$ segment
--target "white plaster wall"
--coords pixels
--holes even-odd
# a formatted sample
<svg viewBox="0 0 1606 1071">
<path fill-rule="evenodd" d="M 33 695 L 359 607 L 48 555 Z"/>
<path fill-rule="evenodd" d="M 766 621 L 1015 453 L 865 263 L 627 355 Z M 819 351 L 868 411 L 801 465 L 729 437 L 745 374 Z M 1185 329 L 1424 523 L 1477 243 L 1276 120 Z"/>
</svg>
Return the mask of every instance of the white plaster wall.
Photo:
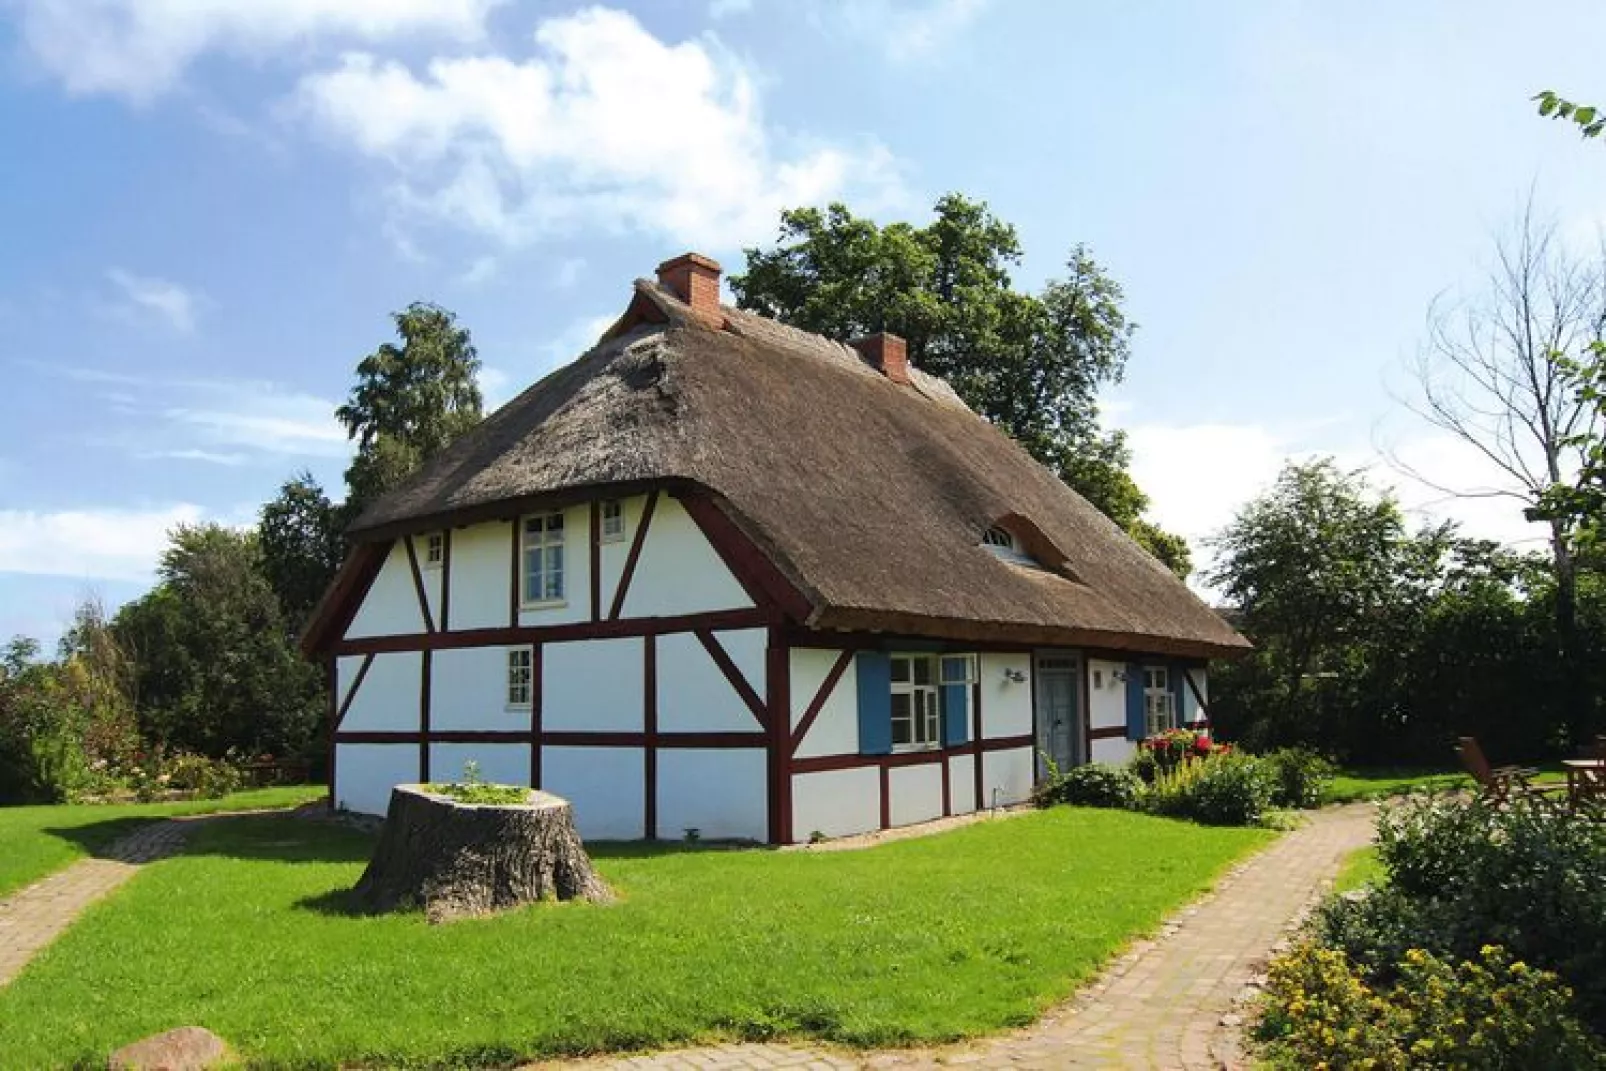
<svg viewBox="0 0 1606 1071">
<path fill-rule="evenodd" d="M 1026 801 L 1032 791 L 1034 774 L 1034 751 L 1030 747 L 983 753 L 983 765 L 984 805 L 990 807 L 995 803 L 1004 806 Z"/>
<path fill-rule="evenodd" d="M 417 731 L 421 728 L 422 656 L 416 652 L 377 653 L 367 674 L 363 677 L 340 725 L 341 731 Z M 346 689 L 346 671 L 350 671 L 353 682 L 360 666 L 362 658 L 341 658 L 338 669 L 341 674 L 341 691 Z"/>
<path fill-rule="evenodd" d="M 695 635 L 690 632 L 660 635 L 656 641 L 656 666 L 658 723 L 662 731 L 759 731 L 762 726 Z M 761 702 L 765 695 L 764 665 L 767 636 L 763 628 L 713 633 Z"/>
<path fill-rule="evenodd" d="M 430 619 L 436 629 L 441 627 L 441 601 L 443 566 L 431 567 L 427 562 L 428 533 L 406 537 L 412 544 L 419 567 L 426 601 L 431 615 Z"/>
<path fill-rule="evenodd" d="M 659 838 L 670 840 L 681 838 L 688 827 L 697 828 L 704 839 L 748 839 L 762 842 L 768 839 L 767 812 L 767 752 L 763 749 L 696 749 L 662 748 L 657 751 L 657 821 Z"/>
<path fill-rule="evenodd" d="M 525 744 L 432 743 L 430 747 L 430 775 L 432 781 L 456 781 L 462 779 L 465 763 L 471 761 L 478 762 L 480 778 L 486 782 L 516 785 L 529 785 L 531 748 Z"/>
<path fill-rule="evenodd" d="M 1182 717 L 1184 721 L 1195 721 L 1205 716 L 1193 691 L 1184 684 Z M 1208 689 L 1207 670 L 1201 667 L 1187 669 L 1187 674 L 1208 706 L 1209 696 Z"/>
<path fill-rule="evenodd" d="M 403 542 L 398 540 L 393 546 L 345 634 L 348 639 L 387 635 L 409 635 L 424 632 L 424 623 L 410 565 Z"/>
<path fill-rule="evenodd" d="M 433 653 L 431 669 L 431 728 L 437 730 L 519 730 L 528 728 L 531 716 L 528 709 L 510 710 L 507 706 L 507 647 L 489 647 L 439 650 Z"/>
<path fill-rule="evenodd" d="M 549 747 L 542 751 L 542 788 L 568 799 L 573 806 L 577 826 L 583 838 L 590 840 L 633 840 L 643 838 L 645 769 L 643 750 L 638 748 Z"/>
<path fill-rule="evenodd" d="M 969 754 L 950 758 L 950 808 L 953 814 L 969 813 L 975 810 L 974 765 L 974 757 Z"/>
<path fill-rule="evenodd" d="M 1124 738 L 1100 739 L 1092 742 L 1091 759 L 1095 762 L 1121 766 L 1132 757 L 1135 747 L 1134 743 Z"/>
<path fill-rule="evenodd" d="M 859 733 L 857 706 L 856 664 L 851 660 L 798 749 L 797 756 L 804 757 L 858 753 Z M 826 649 L 793 648 L 790 652 L 791 724 L 795 730 L 813 699 L 840 655 L 841 651 Z"/>
<path fill-rule="evenodd" d="M 507 627 L 509 623 L 511 524 L 506 521 L 492 521 L 454 530 L 452 534 L 451 561 L 451 600 L 449 626 L 452 631 L 482 628 Z"/>
<path fill-rule="evenodd" d="M 640 731 L 644 730 L 644 659 L 643 640 L 634 637 L 544 644 L 542 654 L 543 728 L 549 730 Z M 636 777 L 638 795 L 641 777 Z"/>
<path fill-rule="evenodd" d="M 679 502 L 667 494 L 661 494 L 648 524 L 646 538 L 624 602 L 622 617 L 670 616 L 752 606 L 750 599 Z"/>
<path fill-rule="evenodd" d="M 624 539 L 611 542 L 605 542 L 600 545 L 600 614 L 605 617 L 612 605 L 629 551 L 639 526 L 646 495 L 637 495 L 621 500 L 625 521 Z"/>
<path fill-rule="evenodd" d="M 590 620 L 590 505 L 583 503 L 563 509 L 565 542 L 564 567 L 564 600 L 559 604 L 527 609 L 520 607 L 519 623 L 524 626 L 542 626 Z M 605 616 L 608 608 L 604 603 L 599 612 Z M 519 567 L 522 573 L 522 546 Z M 517 579 L 522 586 L 522 575 Z M 453 597 L 455 603 L 456 593 L 454 588 Z"/>
<path fill-rule="evenodd" d="M 827 837 L 843 836 L 878 829 L 880 822 L 880 799 L 879 770 L 873 767 L 795 775 L 793 779 L 793 840 L 805 843 L 816 830 Z"/>
<path fill-rule="evenodd" d="M 382 815 L 386 813 L 392 787 L 398 783 L 415 783 L 419 770 L 419 746 L 413 744 L 341 744 L 337 746 L 334 796 L 338 806 L 355 812 Z"/>
<path fill-rule="evenodd" d="M 1090 724 L 1091 728 L 1126 728 L 1126 683 L 1117 676 L 1126 674 L 1126 664 L 1100 659 L 1091 659 L 1087 662 Z M 1094 761 L 1106 761 L 1098 757 L 1095 748 Z M 1094 741 L 1095 745 L 1113 741 Z"/>
<path fill-rule="evenodd" d="M 981 707 L 984 738 L 995 738 L 1028 735 L 1033 732 L 1031 655 L 1027 653 L 983 653 L 980 657 L 978 673 L 982 697 Z M 1005 670 L 1015 670 L 1023 679 L 1021 683 L 1013 683 L 1005 680 Z"/>
<path fill-rule="evenodd" d="M 889 771 L 889 819 L 892 826 L 909 825 L 941 817 L 943 813 L 942 768 L 940 761 L 915 766 L 895 767 Z"/>
</svg>

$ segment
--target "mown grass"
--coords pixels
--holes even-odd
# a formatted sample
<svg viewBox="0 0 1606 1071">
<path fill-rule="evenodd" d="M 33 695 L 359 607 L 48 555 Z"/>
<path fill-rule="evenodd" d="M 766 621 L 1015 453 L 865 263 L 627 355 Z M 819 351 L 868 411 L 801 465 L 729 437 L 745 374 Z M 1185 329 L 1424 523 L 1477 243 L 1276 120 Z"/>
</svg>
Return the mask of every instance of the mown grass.
<svg viewBox="0 0 1606 1071">
<path fill-rule="evenodd" d="M 110 1048 L 185 1023 L 215 1029 L 252 1062 L 270 1065 L 462 1066 L 722 1039 L 806 1035 L 859 1046 L 941 1041 L 1022 1025 L 1065 996 L 1126 942 L 1206 887 L 1228 863 L 1276 836 L 1267 830 L 1210 828 L 1121 812 L 1059 808 L 862 851 L 818 853 L 595 846 L 593 858 L 623 899 L 615 905 L 541 905 L 493 919 L 430 927 L 419 914 L 359 918 L 346 913 L 344 893 L 359 875 L 372 842 L 351 830 L 274 817 L 243 817 L 197 829 L 185 855 L 151 865 L 111 900 L 96 907 L 0 994 L 0 1052 L 22 1067 L 102 1062 Z"/>
<path fill-rule="evenodd" d="M 1323 793 L 1323 803 L 1342 803 L 1389 798 L 1419 791 L 1441 792 L 1471 789 L 1474 784 L 1472 778 L 1464 772 L 1442 768 L 1404 767 L 1388 767 L 1372 768 L 1342 768 Z M 1537 783 L 1553 783 L 1566 779 L 1558 762 L 1538 766 L 1540 773 L 1533 779 Z"/>
<path fill-rule="evenodd" d="M 1348 892 L 1368 885 L 1380 883 L 1385 875 L 1374 845 L 1358 849 L 1347 856 L 1339 873 L 1335 878 L 1333 890 L 1336 893 Z"/>
<path fill-rule="evenodd" d="M 323 786 L 283 786 L 245 791 L 219 799 L 130 805 L 77 805 L 0 807 L 0 897 L 101 849 L 138 826 L 155 818 L 179 815 L 293 806 L 325 794 Z"/>
</svg>

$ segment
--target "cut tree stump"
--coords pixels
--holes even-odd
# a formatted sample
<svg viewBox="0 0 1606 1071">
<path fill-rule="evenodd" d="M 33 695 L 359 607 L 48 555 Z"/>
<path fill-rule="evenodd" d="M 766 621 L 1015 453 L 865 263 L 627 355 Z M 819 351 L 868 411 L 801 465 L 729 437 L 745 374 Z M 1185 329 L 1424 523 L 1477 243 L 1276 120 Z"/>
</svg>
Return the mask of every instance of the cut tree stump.
<svg viewBox="0 0 1606 1071">
<path fill-rule="evenodd" d="M 531 790 L 527 803 L 518 805 L 479 805 L 462 803 L 417 785 L 394 786 L 383 826 L 372 859 L 352 893 L 356 906 L 365 911 L 378 913 L 422 907 L 431 923 L 482 915 L 545 899 L 611 902 L 613 894 L 595 871 L 575 828 L 570 802 L 549 793 Z"/>
</svg>

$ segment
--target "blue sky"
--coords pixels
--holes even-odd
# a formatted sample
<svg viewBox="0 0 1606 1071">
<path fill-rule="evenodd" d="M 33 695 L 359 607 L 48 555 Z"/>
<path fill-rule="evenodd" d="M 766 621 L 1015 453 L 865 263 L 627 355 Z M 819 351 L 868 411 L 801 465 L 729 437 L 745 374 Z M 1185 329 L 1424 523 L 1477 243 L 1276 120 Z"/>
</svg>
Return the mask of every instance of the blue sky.
<svg viewBox="0 0 1606 1071">
<path fill-rule="evenodd" d="M 1383 442 L 1443 481 L 1478 480 L 1464 453 L 1404 415 L 1393 397 L 1436 294 L 1474 283 L 1529 190 L 1569 242 L 1592 243 L 1606 214 L 1606 153 L 1535 117 L 1528 98 L 1541 87 L 1606 100 L 1597 57 L 1606 13 L 1597 3 L 1551 3 L 1540 17 L 1506 3 L 1029 3 L 1024 0 L 677 1 L 594 7 L 500 0 L 0 0 L 0 563 L 0 632 L 55 636 L 79 595 L 93 591 L 115 604 L 144 590 L 170 524 L 208 518 L 243 524 L 289 473 L 304 466 L 337 488 L 348 450 L 332 415 L 359 358 L 389 336 L 388 312 L 418 298 L 450 306 L 474 332 L 496 402 L 579 351 L 625 304 L 629 280 L 689 248 L 740 268 L 742 245 L 771 240 L 780 206 L 840 198 L 875 217 L 921 219 L 944 190 L 980 197 L 1019 228 L 1028 253 L 1018 281 L 1032 287 L 1055 273 L 1071 244 L 1085 241 L 1124 285 L 1139 331 L 1127 380 L 1106 398 L 1110 421 L 1129 430 L 1158 521 L 1198 539 L 1271 479 L 1283 458 L 1328 451 L 1397 485 L 1406 503 L 1512 541 L 1532 535 L 1506 505 L 1446 502 L 1378 461 Z"/>
</svg>

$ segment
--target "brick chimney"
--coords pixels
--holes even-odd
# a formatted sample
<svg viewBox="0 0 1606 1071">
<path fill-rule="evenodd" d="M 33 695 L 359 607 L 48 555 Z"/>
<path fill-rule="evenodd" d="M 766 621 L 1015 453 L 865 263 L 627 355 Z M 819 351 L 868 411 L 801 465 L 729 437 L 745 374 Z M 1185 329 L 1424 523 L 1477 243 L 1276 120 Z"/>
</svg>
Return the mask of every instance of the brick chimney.
<svg viewBox="0 0 1606 1071">
<path fill-rule="evenodd" d="M 902 337 L 886 332 L 878 333 L 854 340 L 850 343 L 865 359 L 891 382 L 902 385 L 910 385 L 906 342 Z"/>
<path fill-rule="evenodd" d="M 692 251 L 658 265 L 657 272 L 658 281 L 689 306 L 700 319 L 723 322 L 720 300 L 721 265 L 708 257 Z"/>
</svg>

